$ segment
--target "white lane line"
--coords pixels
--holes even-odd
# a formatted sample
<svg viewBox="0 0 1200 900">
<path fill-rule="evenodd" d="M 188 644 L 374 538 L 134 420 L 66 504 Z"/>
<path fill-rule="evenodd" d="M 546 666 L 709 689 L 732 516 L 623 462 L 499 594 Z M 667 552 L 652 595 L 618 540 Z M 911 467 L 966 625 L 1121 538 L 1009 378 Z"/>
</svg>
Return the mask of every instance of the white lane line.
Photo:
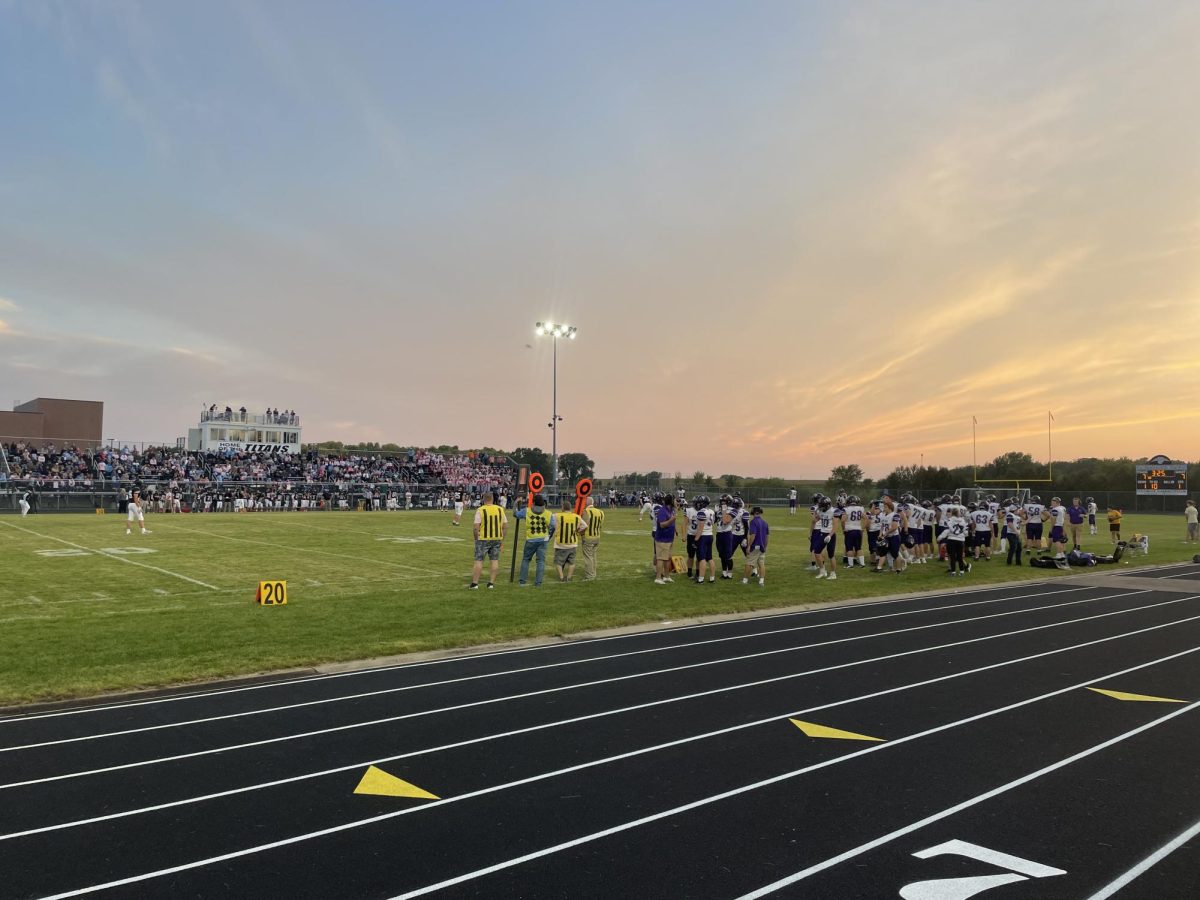
<svg viewBox="0 0 1200 900">
<path fill-rule="evenodd" d="M 1200 820 L 1096 893 L 1087 900 L 1106 900 L 1118 892 L 1172 853 L 1200 834 Z"/>
<path fill-rule="evenodd" d="M 549 729 L 699 698 L 729 691 L 850 667 L 855 664 L 849 663 L 791 675 L 634 705 L 484 736 L 270 781 L 154 805 L 0 835 L 0 841 L 107 821 L 298 782 L 382 764 Z M 811 713 L 1029 661 L 1200 620 L 1199 615 L 985 666 L 805 709 L 785 713 L 624 753 L 479 792 L 487 793 L 652 752 L 780 721 L 786 718 Z M 1121 674 L 1191 653 L 1200 647 L 1114 673 Z M 1081 684 L 1088 685 L 1112 676 L 1106 675 Z M 447 800 L 455 803 L 469 795 Z"/>
<path fill-rule="evenodd" d="M 626 823 L 512 860 L 425 887 L 401 896 L 412 897 L 446 887 L 664 818 L 818 770 L 874 752 L 879 752 L 963 725 L 978 721 L 1196 652 L 1200 647 L 1181 652 L 945 724 L 911 735 L 878 744 L 777 776 Z M 689 742 L 699 738 L 687 738 L 550 772 L 413 807 L 409 807 L 244 849 L 50 896 L 42 900 L 61 900 L 174 874 L 311 840 L 521 786 Z M 895 692 L 906 688 L 893 688 L 873 694 L 773 717 L 762 722 L 779 722 L 785 718 Z M 950 675 L 909 686 L 913 687 L 962 676 Z M 736 727 L 711 733 L 704 737 L 736 731 Z M 1013 664 L 1019 660 L 981 668 L 977 671 Z M 1052 655 L 1071 648 L 1061 648 L 1037 656 Z M 1188 708 L 1181 708 L 1173 714 L 1179 714 Z"/>
<path fill-rule="evenodd" d="M 199 529 L 176 527 L 159 523 L 159 527 L 165 527 L 191 534 L 202 534 L 230 541 L 267 546 L 299 553 L 319 554 L 344 559 L 394 567 L 422 573 L 436 577 L 453 577 L 457 573 L 429 569 L 424 567 L 412 566 L 382 559 L 354 556 L 308 547 L 298 547 L 272 542 L 231 536 Z"/>
<path fill-rule="evenodd" d="M 1131 730 L 964 801 L 865 843 L 742 896 L 739 900 L 755 900 L 891 842 L 899 838 L 1015 789 L 1145 732 L 1200 707 L 1199 700 Z"/>
<path fill-rule="evenodd" d="M 83 546 L 61 538 L 41 534 L 0 520 L 0 524 L 44 539 L 56 541 L 72 547 L 146 569 L 151 570 L 195 584 L 213 590 L 221 590 L 215 586 L 184 575 L 155 566 L 133 560 L 125 556 Z"/>
<path fill-rule="evenodd" d="M 507 702 L 689 670 L 856 641 L 863 638 L 857 637 L 779 649 L 607 678 L 550 688 L 541 689 L 425 710 L 237 744 L 142 760 L 100 768 L 67 773 L 19 782 L 0 784 L 0 790 L 141 767 L 330 734 Z M 892 654 L 875 659 L 846 663 L 831 668 L 839 668 L 896 658 L 1017 634 L 1178 603 L 1192 598 L 1179 599 L 1004 633 Z M 871 637 L 884 637 L 902 633 L 1017 614 L 1011 611 L 952 623 L 941 623 L 877 633 Z M 1061 605 L 1063 606 L 1094 602 L 1092 598 Z M 39 746 L 35 744 L 5 750 L 30 749 Z"/>
<path fill-rule="evenodd" d="M 230 694 L 291 686 L 316 681 L 324 681 L 478 660 L 557 649 L 571 649 L 585 645 L 701 629 L 813 615 L 839 611 L 840 607 L 828 607 L 739 619 L 690 625 L 539 645 L 485 653 L 451 657 L 414 663 L 405 663 L 346 672 L 272 681 L 267 683 L 224 689 L 177 694 L 166 697 L 20 716 L 0 720 L 0 726 L 14 723 L 130 708 L 195 699 L 202 699 Z M 1101 588 L 1086 585 L 1028 594 L 1017 594 L 982 603 L 1000 602 L 1087 590 L 1116 590 L 1120 588 Z M 875 607 L 935 598 L 956 596 L 956 592 L 937 592 L 924 595 L 864 603 L 863 607 Z M 966 590 L 961 593 L 971 593 L 1006 590 L 1005 586 L 983 586 Z M 850 624 L 878 617 L 863 617 L 838 620 L 832 624 Z M 1017 587 L 1045 587 L 1047 582 L 1031 582 Z M 971 603 L 935 608 L 931 611 L 977 604 Z M 925 610 L 917 609 L 900 614 L 916 614 Z M 576 662 L 586 662 L 591 660 L 582 658 Z M 612 658 L 624 655 L 615 653 Z M 506 671 L 493 674 L 504 675 Z"/>
<path fill-rule="evenodd" d="M 1162 577 L 1165 579 L 1169 579 L 1189 576 L 1192 575 L 1200 574 L 1200 569 L 1195 570 L 1191 570 Z"/>
<path fill-rule="evenodd" d="M 441 680 L 296 703 L 159 724 L 4 747 L 0 747 L 0 753 L 87 741 L 227 720 L 365 698 L 492 678 L 502 675 L 524 674 L 532 672 L 679 649 L 687 649 L 725 642 L 782 634 L 839 625 L 843 622 L 820 623 L 718 638 L 560 662 Z M 1081 600 L 958 620 L 953 620 L 880 633 L 863 635 L 771 651 L 763 651 L 763 655 L 824 646 L 830 643 L 843 643 L 900 633 L 1029 612 L 1060 608 L 1086 602 L 1096 602 L 1110 597 L 1096 597 Z M 949 606 L 884 614 L 856 619 L 854 623 L 1001 602 L 1001 598 Z M 750 658 L 758 654 L 713 660 L 696 665 L 716 664 Z M 605 681 L 592 681 L 584 684 L 591 686 Z M 1135 595 L 1147 591 L 1137 590 L 1127 595 Z M 659 670 L 669 672 L 676 669 Z"/>
</svg>

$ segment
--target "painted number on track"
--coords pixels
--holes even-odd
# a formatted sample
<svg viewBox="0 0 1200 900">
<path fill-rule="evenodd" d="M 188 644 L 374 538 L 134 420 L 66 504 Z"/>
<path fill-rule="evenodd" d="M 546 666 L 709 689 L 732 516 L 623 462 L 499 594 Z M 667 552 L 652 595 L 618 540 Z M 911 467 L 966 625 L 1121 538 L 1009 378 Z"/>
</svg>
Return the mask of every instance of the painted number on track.
<svg viewBox="0 0 1200 900">
<path fill-rule="evenodd" d="M 1066 874 L 1065 871 L 959 840 L 952 840 L 913 854 L 916 858 L 925 859 L 943 855 L 956 855 L 1010 870 L 1006 873 L 964 877 L 936 879 L 910 883 L 900 889 L 900 896 L 906 900 L 966 900 L 992 888 L 1027 880 Z"/>
</svg>

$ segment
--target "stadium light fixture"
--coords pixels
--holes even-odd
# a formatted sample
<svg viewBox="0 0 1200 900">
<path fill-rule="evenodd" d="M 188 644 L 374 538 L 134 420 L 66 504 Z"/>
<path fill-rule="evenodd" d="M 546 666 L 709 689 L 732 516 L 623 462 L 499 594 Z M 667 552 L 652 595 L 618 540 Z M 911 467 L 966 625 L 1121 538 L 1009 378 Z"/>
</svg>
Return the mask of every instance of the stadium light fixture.
<svg viewBox="0 0 1200 900">
<path fill-rule="evenodd" d="M 551 337 L 553 345 L 552 382 L 552 418 L 548 424 L 552 431 L 552 483 L 557 487 L 558 474 L 557 451 L 557 424 L 562 421 L 562 417 L 557 414 L 557 340 L 561 337 L 574 341 L 578 330 L 575 326 L 560 323 L 556 324 L 552 322 L 537 322 L 534 334 Z"/>
</svg>

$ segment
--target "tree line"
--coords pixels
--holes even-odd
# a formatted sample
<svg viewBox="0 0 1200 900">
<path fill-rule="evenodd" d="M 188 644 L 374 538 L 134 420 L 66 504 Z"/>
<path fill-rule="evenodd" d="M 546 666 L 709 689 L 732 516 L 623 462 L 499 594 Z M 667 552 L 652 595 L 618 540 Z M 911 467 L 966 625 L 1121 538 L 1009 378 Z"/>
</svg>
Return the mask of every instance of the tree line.
<svg viewBox="0 0 1200 900">
<path fill-rule="evenodd" d="M 1016 482 L 1050 477 L 1051 467 L 1034 460 L 1030 454 L 1015 451 L 1002 454 L 975 469 L 971 466 L 950 467 L 910 465 L 896 467 L 885 477 L 877 481 L 865 478 L 862 468 L 855 463 L 834 467 L 826 481 L 826 490 L 832 494 L 840 490 L 858 493 L 870 493 L 874 490 L 950 491 L 982 481 L 992 480 Z M 1146 463 L 1148 459 L 1086 457 L 1074 460 L 1054 460 L 1052 490 L 1062 493 L 1076 493 L 1092 491 L 1133 491 L 1135 486 L 1136 465 Z M 1189 486 L 1200 476 L 1200 463 L 1188 463 Z"/>
</svg>

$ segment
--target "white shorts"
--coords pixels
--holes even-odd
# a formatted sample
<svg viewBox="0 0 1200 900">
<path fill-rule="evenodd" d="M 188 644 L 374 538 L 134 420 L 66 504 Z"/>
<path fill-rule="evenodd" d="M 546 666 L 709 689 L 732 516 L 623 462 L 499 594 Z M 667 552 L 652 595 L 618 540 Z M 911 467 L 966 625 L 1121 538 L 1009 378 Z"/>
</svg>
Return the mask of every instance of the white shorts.
<svg viewBox="0 0 1200 900">
<path fill-rule="evenodd" d="M 131 522 L 136 521 L 144 521 L 144 516 L 140 508 L 132 504 L 130 504 L 128 508 L 128 515 L 127 520 Z"/>
<path fill-rule="evenodd" d="M 455 502 L 454 505 L 455 514 L 459 516 L 463 513 L 464 509 L 464 502 Z"/>
</svg>

